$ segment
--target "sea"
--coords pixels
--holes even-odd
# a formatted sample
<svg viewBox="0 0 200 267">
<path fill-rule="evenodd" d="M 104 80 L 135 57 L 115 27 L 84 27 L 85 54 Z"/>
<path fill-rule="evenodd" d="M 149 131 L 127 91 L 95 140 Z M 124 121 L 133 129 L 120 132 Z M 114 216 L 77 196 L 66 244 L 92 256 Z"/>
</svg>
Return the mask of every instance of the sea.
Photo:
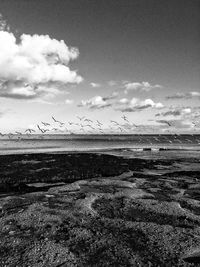
<svg viewBox="0 0 200 267">
<path fill-rule="evenodd" d="M 72 134 L 74 135 L 59 134 L 49 135 L 45 134 L 43 135 L 29 135 L 31 136 L 23 135 L 15 135 L 9 138 L 7 135 L 0 138 L 0 155 L 13 154 L 36 153 L 56 153 L 79 152 L 100 152 L 111 153 L 122 155 L 136 156 L 140 155 L 152 157 L 157 153 L 166 153 L 170 151 L 172 153 L 179 154 L 183 153 L 189 157 L 190 153 L 200 155 L 200 134 L 185 134 L 181 135 L 175 134 L 156 135 L 150 134 L 141 135 L 137 134 L 127 135 L 90 135 Z"/>
</svg>

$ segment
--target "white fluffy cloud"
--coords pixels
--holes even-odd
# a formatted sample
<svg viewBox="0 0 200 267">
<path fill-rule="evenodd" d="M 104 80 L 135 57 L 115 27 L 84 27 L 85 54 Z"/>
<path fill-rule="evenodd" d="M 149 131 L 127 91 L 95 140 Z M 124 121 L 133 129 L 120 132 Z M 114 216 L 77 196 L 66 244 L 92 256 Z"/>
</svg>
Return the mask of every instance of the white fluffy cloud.
<svg viewBox="0 0 200 267">
<path fill-rule="evenodd" d="M 102 96 L 96 96 L 88 100 L 82 100 L 80 104 L 77 106 L 82 107 L 88 107 L 90 109 L 99 109 L 111 106 L 111 104 L 106 101 Z"/>
<path fill-rule="evenodd" d="M 5 31 L 0 31 L 0 96 L 4 97 L 19 98 L 33 98 L 50 93 L 51 95 L 56 93 L 60 88 L 69 83 L 79 83 L 83 80 L 81 76 L 78 75 L 76 71 L 72 71 L 68 66 L 69 62 L 76 59 L 79 55 L 78 49 L 73 47 L 69 48 L 63 40 L 59 41 L 51 38 L 47 35 L 31 35 L 25 34 L 21 35 L 19 42 L 16 39 L 12 33 Z"/>
<path fill-rule="evenodd" d="M 150 99 L 141 100 L 137 98 L 133 98 L 130 100 L 126 99 L 128 98 L 124 98 L 118 101 L 118 107 L 115 109 L 125 112 L 131 112 L 140 111 L 149 108 L 161 109 L 165 106 L 163 104 L 159 102 L 157 103 Z"/>
<path fill-rule="evenodd" d="M 148 92 L 149 91 L 156 88 L 162 88 L 162 86 L 158 84 L 154 85 L 152 85 L 148 82 L 146 82 L 142 81 L 144 82 L 139 83 L 141 82 L 125 82 L 124 86 L 125 90 L 125 93 L 128 93 L 128 91 L 133 90 L 139 90 Z"/>
</svg>

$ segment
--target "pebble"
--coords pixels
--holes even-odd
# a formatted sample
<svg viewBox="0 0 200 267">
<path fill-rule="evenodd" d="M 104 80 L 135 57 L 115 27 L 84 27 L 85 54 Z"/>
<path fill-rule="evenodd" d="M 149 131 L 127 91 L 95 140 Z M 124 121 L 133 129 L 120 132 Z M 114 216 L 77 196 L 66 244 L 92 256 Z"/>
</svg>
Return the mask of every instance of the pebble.
<svg viewBox="0 0 200 267">
<path fill-rule="evenodd" d="M 11 231 L 10 230 L 9 235 L 14 235 L 15 233 L 15 231 Z"/>
</svg>

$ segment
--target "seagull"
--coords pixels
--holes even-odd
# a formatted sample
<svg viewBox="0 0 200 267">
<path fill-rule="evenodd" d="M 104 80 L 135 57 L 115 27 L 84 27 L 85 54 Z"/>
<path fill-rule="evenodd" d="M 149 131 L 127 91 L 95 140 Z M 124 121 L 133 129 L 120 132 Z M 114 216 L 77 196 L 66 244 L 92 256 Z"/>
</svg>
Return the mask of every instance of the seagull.
<svg viewBox="0 0 200 267">
<path fill-rule="evenodd" d="M 36 132 L 34 131 L 36 130 L 32 129 L 29 128 L 24 131 L 26 132 L 30 132 L 28 133 Z"/>
<path fill-rule="evenodd" d="M 124 114 L 121 118 L 125 121 L 129 123 L 129 120 L 128 119 Z"/>
<path fill-rule="evenodd" d="M 41 126 L 37 125 L 38 129 L 43 133 L 45 132 L 45 130 L 39 127 Z"/>
<path fill-rule="evenodd" d="M 61 129 L 57 128 L 52 128 L 53 131 L 59 131 Z"/>
<path fill-rule="evenodd" d="M 132 123 L 133 126 L 137 128 L 138 127 L 140 127 L 134 123 Z"/>
<path fill-rule="evenodd" d="M 90 125 L 89 125 L 87 126 L 89 127 L 94 130 L 96 129 L 92 126 Z"/>
<path fill-rule="evenodd" d="M 97 120 L 97 122 L 98 126 L 102 126 L 103 124 Z"/>
<path fill-rule="evenodd" d="M 57 120 L 52 116 L 53 121 L 56 122 L 60 122 Z"/>
<path fill-rule="evenodd" d="M 160 120 L 161 123 L 165 123 L 169 126 L 171 127 L 173 125 L 168 121 L 164 120 Z"/>
<path fill-rule="evenodd" d="M 60 122 L 59 121 L 60 127 L 63 127 L 65 124 L 66 123 Z"/>
<path fill-rule="evenodd" d="M 85 117 L 86 116 L 81 117 L 77 116 L 77 117 L 81 122 Z"/>
<path fill-rule="evenodd" d="M 51 130 L 47 129 L 43 129 L 43 133 L 44 133 L 46 132 Z"/>
<path fill-rule="evenodd" d="M 60 123 L 58 124 L 63 125 L 66 124 L 62 122 L 57 120 L 52 116 L 52 118 L 54 121 L 55 122 Z"/>
<path fill-rule="evenodd" d="M 110 122 L 115 124 L 118 125 L 119 125 L 119 123 L 115 121 L 111 120 L 110 121 Z"/>
<path fill-rule="evenodd" d="M 91 120 L 86 118 L 84 121 L 91 122 L 92 123 L 94 121 Z"/>
<path fill-rule="evenodd" d="M 50 126 L 50 124 L 46 122 L 40 122 L 45 126 Z"/>
<path fill-rule="evenodd" d="M 122 132 L 123 132 L 123 129 L 120 127 L 117 128 Z"/>
</svg>

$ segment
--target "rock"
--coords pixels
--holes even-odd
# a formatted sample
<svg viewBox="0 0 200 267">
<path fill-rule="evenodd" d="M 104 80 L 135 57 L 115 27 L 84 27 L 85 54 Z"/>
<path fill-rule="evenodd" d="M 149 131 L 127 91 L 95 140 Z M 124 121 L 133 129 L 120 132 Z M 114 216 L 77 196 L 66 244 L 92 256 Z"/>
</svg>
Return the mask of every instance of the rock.
<svg viewBox="0 0 200 267">
<path fill-rule="evenodd" d="M 11 231 L 10 230 L 9 235 L 14 235 L 15 233 L 15 231 Z"/>
<path fill-rule="evenodd" d="M 183 258 L 184 261 L 190 263 L 200 263 L 200 249 L 196 250 L 190 253 Z"/>
</svg>

